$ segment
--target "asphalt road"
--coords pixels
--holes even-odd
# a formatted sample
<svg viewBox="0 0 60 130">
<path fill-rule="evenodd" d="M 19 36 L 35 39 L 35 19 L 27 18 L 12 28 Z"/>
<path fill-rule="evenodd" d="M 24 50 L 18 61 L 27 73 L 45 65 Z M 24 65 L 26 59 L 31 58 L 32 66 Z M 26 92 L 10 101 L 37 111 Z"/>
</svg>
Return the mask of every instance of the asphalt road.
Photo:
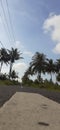
<svg viewBox="0 0 60 130">
<path fill-rule="evenodd" d="M 0 107 L 2 107 L 4 103 L 8 100 L 17 92 L 22 92 L 33 93 L 37 93 L 42 95 L 56 102 L 60 103 L 60 92 L 53 91 L 55 92 L 44 89 L 34 88 L 30 87 L 16 86 L 0 86 Z"/>
</svg>

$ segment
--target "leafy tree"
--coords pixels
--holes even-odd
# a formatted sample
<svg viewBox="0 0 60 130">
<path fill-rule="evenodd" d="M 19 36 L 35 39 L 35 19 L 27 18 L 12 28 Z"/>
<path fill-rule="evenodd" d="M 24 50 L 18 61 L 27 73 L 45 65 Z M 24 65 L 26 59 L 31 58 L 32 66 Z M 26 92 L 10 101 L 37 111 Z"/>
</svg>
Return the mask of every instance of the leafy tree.
<svg viewBox="0 0 60 130">
<path fill-rule="evenodd" d="M 33 73 L 31 67 L 32 66 L 29 66 L 25 73 L 25 76 L 28 77 L 31 75 L 33 75 Z"/>
<path fill-rule="evenodd" d="M 25 84 L 29 81 L 29 79 L 27 75 L 25 73 L 24 76 L 22 78 L 22 83 Z"/>
<path fill-rule="evenodd" d="M 15 71 L 14 69 L 11 74 L 11 78 L 14 79 L 18 78 L 18 76 L 16 72 Z"/>
<path fill-rule="evenodd" d="M 0 80 L 6 80 L 7 78 L 6 72 L 5 74 L 2 74 L 1 72 L 0 76 Z"/>
</svg>

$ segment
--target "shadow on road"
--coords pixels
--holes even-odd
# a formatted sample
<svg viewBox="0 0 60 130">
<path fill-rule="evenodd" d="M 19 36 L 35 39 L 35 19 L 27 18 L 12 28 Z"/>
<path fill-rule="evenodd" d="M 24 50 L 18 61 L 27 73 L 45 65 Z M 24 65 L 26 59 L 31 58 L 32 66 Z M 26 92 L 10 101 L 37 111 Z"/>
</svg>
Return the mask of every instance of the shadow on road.
<svg viewBox="0 0 60 130">
<path fill-rule="evenodd" d="M 49 124 L 44 122 L 38 122 L 38 125 L 45 126 L 49 126 Z"/>
</svg>

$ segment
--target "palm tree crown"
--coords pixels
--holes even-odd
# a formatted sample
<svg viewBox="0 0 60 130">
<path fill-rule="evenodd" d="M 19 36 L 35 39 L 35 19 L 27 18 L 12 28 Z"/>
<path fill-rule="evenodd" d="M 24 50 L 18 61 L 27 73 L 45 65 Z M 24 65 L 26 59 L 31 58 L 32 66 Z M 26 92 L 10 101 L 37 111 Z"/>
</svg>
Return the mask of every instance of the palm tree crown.
<svg viewBox="0 0 60 130">
<path fill-rule="evenodd" d="M 60 59 L 57 59 L 55 66 L 56 64 L 56 71 L 57 73 L 60 72 Z"/>
<path fill-rule="evenodd" d="M 22 53 L 18 52 L 17 48 L 13 49 L 15 48 L 10 48 L 12 49 L 7 51 L 9 51 L 10 62 L 10 66 L 9 77 L 10 77 L 12 70 L 13 62 L 14 64 L 15 60 L 18 60 L 24 58 L 22 57 L 21 56 Z"/>
<path fill-rule="evenodd" d="M 2 67 L 3 63 L 7 64 L 9 60 L 7 50 L 4 48 L 3 47 L 0 51 L 0 63 L 1 61 L 0 72 L 1 72 Z"/>
<path fill-rule="evenodd" d="M 36 53 L 32 58 L 32 62 L 30 64 L 32 69 L 34 73 L 38 73 L 38 78 L 40 81 L 42 71 L 44 73 L 45 73 L 45 69 L 46 57 L 42 52 L 42 54 L 38 52 L 36 52 Z"/>
</svg>

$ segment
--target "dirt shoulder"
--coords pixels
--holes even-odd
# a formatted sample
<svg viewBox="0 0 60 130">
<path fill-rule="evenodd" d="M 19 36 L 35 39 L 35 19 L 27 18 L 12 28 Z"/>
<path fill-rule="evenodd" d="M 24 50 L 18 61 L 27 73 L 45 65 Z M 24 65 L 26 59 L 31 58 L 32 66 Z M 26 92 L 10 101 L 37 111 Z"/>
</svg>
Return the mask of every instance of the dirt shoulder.
<svg viewBox="0 0 60 130">
<path fill-rule="evenodd" d="M 39 94 L 35 93 L 18 92 L 16 92 L 12 98 L 7 102 L 5 103 L 3 107 L 0 108 L 0 130 L 9 130 L 7 129 L 12 130 L 60 130 L 60 104 L 57 103 Z"/>
</svg>

